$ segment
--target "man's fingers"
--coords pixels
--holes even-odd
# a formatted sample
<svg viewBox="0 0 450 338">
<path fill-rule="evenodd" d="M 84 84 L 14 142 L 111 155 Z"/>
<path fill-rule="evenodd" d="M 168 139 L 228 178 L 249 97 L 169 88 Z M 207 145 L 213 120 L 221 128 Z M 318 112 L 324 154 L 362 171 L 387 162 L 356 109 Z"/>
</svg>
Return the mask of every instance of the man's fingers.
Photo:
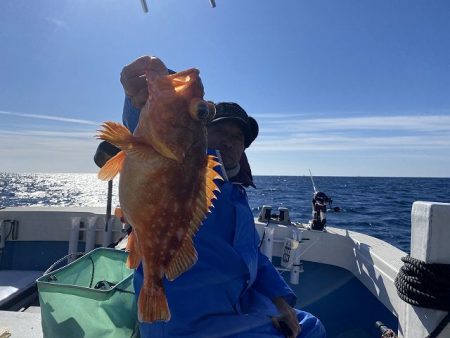
<svg viewBox="0 0 450 338">
<path fill-rule="evenodd" d="M 297 320 L 297 318 L 295 315 L 295 320 L 289 317 L 278 318 L 276 317 L 272 317 L 272 322 L 274 326 L 277 330 L 281 332 L 288 338 L 297 338 L 301 331 L 301 328 Z"/>
<path fill-rule="evenodd" d="M 148 56 L 142 56 L 123 68 L 120 77 L 121 82 L 126 94 L 131 97 L 134 103 L 140 105 L 142 100 L 146 101 L 147 93 L 145 97 L 133 98 L 141 92 L 142 88 L 147 88 L 146 78 L 153 79 L 163 75 L 169 74 L 167 68 L 159 58 Z"/>
<path fill-rule="evenodd" d="M 290 317 L 286 318 L 286 323 L 290 329 L 292 333 L 292 337 L 295 338 L 300 334 L 301 330 L 301 328 L 296 315 L 292 315 L 294 316 L 288 316 Z"/>
<path fill-rule="evenodd" d="M 135 99 L 138 103 L 142 107 L 145 103 L 146 102 L 149 95 L 147 86 L 146 86 L 140 90 L 135 97 Z"/>
<path fill-rule="evenodd" d="M 288 324 L 291 330 L 292 334 L 292 338 L 297 338 L 301 331 L 301 328 L 299 324 L 298 323 L 294 323 L 290 325 Z"/>
<path fill-rule="evenodd" d="M 131 97 L 131 101 L 134 107 L 141 109 L 145 104 L 147 100 L 148 96 L 148 92 L 147 87 L 143 87 L 136 95 L 132 96 Z"/>
<path fill-rule="evenodd" d="M 281 327 L 280 327 L 278 319 L 275 317 L 271 317 L 272 323 L 277 330 L 281 331 Z"/>
<path fill-rule="evenodd" d="M 297 315 L 295 310 L 288 304 L 284 298 L 280 297 L 276 297 L 271 301 L 275 304 L 281 315 L 278 320 L 282 322 L 277 326 L 284 326 L 286 330 L 286 334 L 287 334 L 289 338 L 293 337 L 294 338 L 298 336 L 301 331 L 301 327 L 298 321 Z"/>
<path fill-rule="evenodd" d="M 134 96 L 138 94 L 143 88 L 147 89 L 147 81 L 145 75 L 141 75 L 143 76 L 125 79 L 121 79 L 126 95 L 130 96 Z"/>
<path fill-rule="evenodd" d="M 121 79 L 123 78 L 127 79 L 129 78 L 138 77 L 145 74 L 149 70 L 155 71 L 161 75 L 167 75 L 168 73 L 167 67 L 164 64 L 159 58 L 150 56 L 142 56 L 123 68 L 121 75 Z"/>
<path fill-rule="evenodd" d="M 146 70 L 150 68 L 152 63 L 152 57 L 150 56 L 142 56 L 127 65 L 122 69 L 121 78 L 128 78 L 137 77 L 141 75 L 145 74 Z"/>
<path fill-rule="evenodd" d="M 133 106 L 134 107 L 138 109 L 142 109 L 142 108 L 145 104 L 145 100 L 144 102 L 135 100 L 135 98 L 131 98 L 131 102 Z"/>
</svg>

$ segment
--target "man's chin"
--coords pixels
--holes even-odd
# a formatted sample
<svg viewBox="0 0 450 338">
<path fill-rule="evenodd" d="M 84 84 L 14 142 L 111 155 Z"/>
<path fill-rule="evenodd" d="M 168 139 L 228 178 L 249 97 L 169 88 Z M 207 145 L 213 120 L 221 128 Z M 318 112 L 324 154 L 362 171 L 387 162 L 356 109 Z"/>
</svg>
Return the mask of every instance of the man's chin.
<svg viewBox="0 0 450 338">
<path fill-rule="evenodd" d="M 236 167 L 238 165 L 239 161 L 237 161 L 233 158 L 230 158 L 230 156 L 225 155 L 221 153 L 221 158 L 224 166 L 226 170 L 232 169 Z"/>
</svg>

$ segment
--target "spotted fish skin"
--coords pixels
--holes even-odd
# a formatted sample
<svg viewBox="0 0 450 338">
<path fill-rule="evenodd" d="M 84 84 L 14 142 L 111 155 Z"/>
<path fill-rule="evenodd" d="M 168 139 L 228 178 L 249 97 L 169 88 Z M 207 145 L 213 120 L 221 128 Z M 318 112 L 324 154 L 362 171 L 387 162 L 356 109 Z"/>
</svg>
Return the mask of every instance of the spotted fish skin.
<svg viewBox="0 0 450 338">
<path fill-rule="evenodd" d="M 210 111 L 212 107 L 202 100 L 204 93 L 198 70 L 190 69 L 179 73 L 152 78 L 148 73 L 149 98 L 141 111 L 138 125 L 133 135 L 122 125 L 112 122 L 104 123 L 98 137 L 119 147 L 122 150 L 99 171 L 99 178 L 109 180 L 120 172 L 119 197 L 123 216 L 134 227 L 127 246 L 129 252 L 128 265 L 134 269 L 142 262 L 144 273 L 144 280 L 138 302 L 138 316 L 140 321 L 149 322 L 160 320 L 166 321 L 170 319 L 170 312 L 163 286 L 163 277 L 173 280 L 194 265 L 197 260 L 197 253 L 193 244 L 193 237 L 209 211 L 218 189 L 213 180 L 222 178 L 213 170 L 217 163 L 214 158 L 206 155 L 207 142 L 205 125 L 213 116 Z"/>
</svg>

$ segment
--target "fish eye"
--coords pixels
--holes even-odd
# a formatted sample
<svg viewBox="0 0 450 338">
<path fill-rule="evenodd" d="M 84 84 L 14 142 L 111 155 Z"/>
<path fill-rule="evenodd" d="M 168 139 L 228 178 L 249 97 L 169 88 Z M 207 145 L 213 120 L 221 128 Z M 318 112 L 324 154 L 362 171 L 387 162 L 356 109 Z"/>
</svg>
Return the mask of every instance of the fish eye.
<svg viewBox="0 0 450 338">
<path fill-rule="evenodd" d="M 209 108 L 207 103 L 203 101 L 200 101 L 197 106 L 197 119 L 200 120 L 205 120 L 208 118 L 209 114 Z"/>
<path fill-rule="evenodd" d="M 204 101 L 202 100 L 198 100 L 191 104 L 190 112 L 191 116 L 193 119 L 206 122 L 211 120 L 214 117 L 215 113 L 215 106 L 213 103 Z"/>
</svg>

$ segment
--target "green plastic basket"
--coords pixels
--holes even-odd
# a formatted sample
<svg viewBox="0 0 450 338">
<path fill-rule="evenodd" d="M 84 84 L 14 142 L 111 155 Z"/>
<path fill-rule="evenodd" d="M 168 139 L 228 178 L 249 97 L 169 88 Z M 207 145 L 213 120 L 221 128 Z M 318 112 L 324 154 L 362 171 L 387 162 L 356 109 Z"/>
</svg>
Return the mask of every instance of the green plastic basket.
<svg viewBox="0 0 450 338">
<path fill-rule="evenodd" d="M 133 285 L 133 270 L 126 267 L 127 252 L 105 248 L 97 248 L 79 259 L 57 270 L 48 273 L 37 279 L 44 337 L 91 337 L 95 338 L 106 337 L 138 337 L 138 332 L 136 303 Z"/>
</svg>

